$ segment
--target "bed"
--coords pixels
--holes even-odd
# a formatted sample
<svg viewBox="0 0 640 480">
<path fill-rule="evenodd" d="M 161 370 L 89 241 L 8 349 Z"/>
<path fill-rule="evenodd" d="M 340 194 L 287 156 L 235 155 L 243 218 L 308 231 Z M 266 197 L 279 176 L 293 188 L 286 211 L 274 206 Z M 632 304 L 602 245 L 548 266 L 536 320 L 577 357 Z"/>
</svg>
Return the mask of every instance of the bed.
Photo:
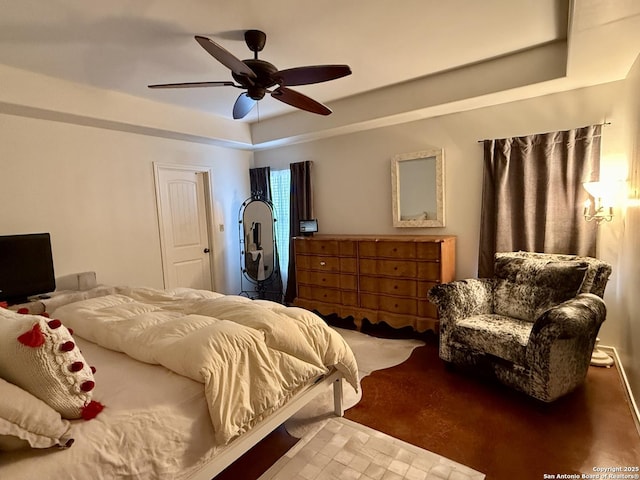
<svg viewBox="0 0 640 480">
<path fill-rule="evenodd" d="M 267 301 L 184 288 L 165 291 L 146 288 L 116 287 L 98 287 L 88 291 L 53 297 L 46 307 L 52 319 L 59 320 L 65 328 L 57 328 L 56 332 L 72 329 L 77 354 L 84 359 L 90 380 L 76 381 L 77 386 L 91 384 L 91 403 L 85 397 L 82 404 L 95 403 L 105 407 L 91 419 L 60 420 L 69 427 L 62 436 L 62 447 L 29 448 L 0 452 L 0 478 L 23 479 L 39 478 L 46 471 L 51 478 L 85 479 L 96 478 L 211 479 L 330 385 L 334 386 L 335 414 L 342 415 L 341 399 L 343 380 L 355 389 L 359 388 L 355 358 L 343 338 L 312 312 Z M 10 318 L 0 318 L 0 333 L 3 324 L 13 324 Z M 23 315 L 24 322 L 36 318 L 32 315 Z M 64 447 L 70 437 L 74 440 L 71 446 Z M 4 311 L 0 316 L 19 315 Z M 41 321 L 43 332 L 49 327 Z M 88 364 L 96 368 L 93 375 Z"/>
</svg>

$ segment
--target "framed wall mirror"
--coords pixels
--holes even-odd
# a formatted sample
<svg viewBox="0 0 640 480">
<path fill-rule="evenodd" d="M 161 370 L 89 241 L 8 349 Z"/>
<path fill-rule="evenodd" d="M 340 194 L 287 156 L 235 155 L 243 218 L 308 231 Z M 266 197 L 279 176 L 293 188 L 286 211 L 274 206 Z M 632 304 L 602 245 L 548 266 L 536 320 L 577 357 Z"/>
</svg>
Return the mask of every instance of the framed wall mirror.
<svg viewBox="0 0 640 480">
<path fill-rule="evenodd" d="M 444 151 L 440 147 L 427 150 L 397 155 L 392 158 L 392 193 L 393 227 L 445 227 L 444 186 Z"/>
</svg>

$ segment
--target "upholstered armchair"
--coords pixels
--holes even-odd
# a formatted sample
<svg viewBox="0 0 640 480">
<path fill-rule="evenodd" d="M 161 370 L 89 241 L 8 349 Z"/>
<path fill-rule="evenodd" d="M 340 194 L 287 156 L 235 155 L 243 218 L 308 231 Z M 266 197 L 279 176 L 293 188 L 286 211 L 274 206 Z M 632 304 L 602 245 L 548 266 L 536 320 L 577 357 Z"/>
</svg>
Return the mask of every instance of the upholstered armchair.
<svg viewBox="0 0 640 480">
<path fill-rule="evenodd" d="M 486 374 L 539 400 L 550 402 L 573 390 L 585 380 L 598 331 L 606 316 L 606 309 L 602 298 L 611 270 L 610 265 L 595 258 L 525 252 L 496 253 L 494 278 L 468 279 L 435 286 L 428 293 L 429 300 L 437 306 L 440 320 L 440 333 L 439 355 L 446 362 L 469 368 L 476 372 Z"/>
</svg>

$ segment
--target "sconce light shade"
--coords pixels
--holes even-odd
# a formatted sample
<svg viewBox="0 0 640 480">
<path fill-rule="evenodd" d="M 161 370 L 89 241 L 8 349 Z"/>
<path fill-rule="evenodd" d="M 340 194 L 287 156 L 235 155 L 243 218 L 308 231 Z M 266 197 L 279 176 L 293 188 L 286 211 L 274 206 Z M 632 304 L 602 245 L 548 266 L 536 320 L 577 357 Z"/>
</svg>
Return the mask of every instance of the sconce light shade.
<svg viewBox="0 0 640 480">
<path fill-rule="evenodd" d="M 583 186 L 588 193 L 593 197 L 597 199 L 598 198 L 602 198 L 606 192 L 605 191 L 605 187 L 603 182 L 583 182 Z"/>
<path fill-rule="evenodd" d="M 626 192 L 627 184 L 626 180 L 606 180 L 608 181 L 587 182 L 583 183 L 583 186 L 591 196 L 595 198 L 595 199 L 600 198 L 608 204 L 606 205 L 613 205 L 620 196 Z"/>
<path fill-rule="evenodd" d="M 587 191 L 590 195 L 596 199 L 610 199 L 615 193 L 617 188 L 619 188 L 619 182 L 601 182 L 587 182 L 583 183 L 583 186 Z"/>
</svg>

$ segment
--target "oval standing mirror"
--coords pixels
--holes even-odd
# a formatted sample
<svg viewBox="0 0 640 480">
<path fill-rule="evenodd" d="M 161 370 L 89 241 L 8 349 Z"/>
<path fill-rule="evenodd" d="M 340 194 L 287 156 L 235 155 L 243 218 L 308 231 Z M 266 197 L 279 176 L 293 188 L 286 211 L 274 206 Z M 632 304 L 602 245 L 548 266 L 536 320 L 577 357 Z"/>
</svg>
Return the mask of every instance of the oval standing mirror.
<svg viewBox="0 0 640 480">
<path fill-rule="evenodd" d="M 435 148 L 430 150 L 396 155 L 392 160 L 392 193 L 393 227 L 445 227 L 444 202 L 444 150 Z"/>
<path fill-rule="evenodd" d="M 261 196 L 255 196 L 246 200 L 240 208 L 239 217 L 240 254 L 242 276 L 241 281 L 242 289 L 241 294 L 250 297 L 282 302 L 282 287 L 276 243 L 275 226 L 276 220 L 271 202 L 263 200 Z"/>
<path fill-rule="evenodd" d="M 275 243 L 273 210 L 271 205 L 264 201 L 252 199 L 244 203 L 241 219 L 244 243 L 244 255 L 243 270 L 248 277 L 256 282 L 269 280 L 274 271 L 275 261 Z"/>
</svg>

